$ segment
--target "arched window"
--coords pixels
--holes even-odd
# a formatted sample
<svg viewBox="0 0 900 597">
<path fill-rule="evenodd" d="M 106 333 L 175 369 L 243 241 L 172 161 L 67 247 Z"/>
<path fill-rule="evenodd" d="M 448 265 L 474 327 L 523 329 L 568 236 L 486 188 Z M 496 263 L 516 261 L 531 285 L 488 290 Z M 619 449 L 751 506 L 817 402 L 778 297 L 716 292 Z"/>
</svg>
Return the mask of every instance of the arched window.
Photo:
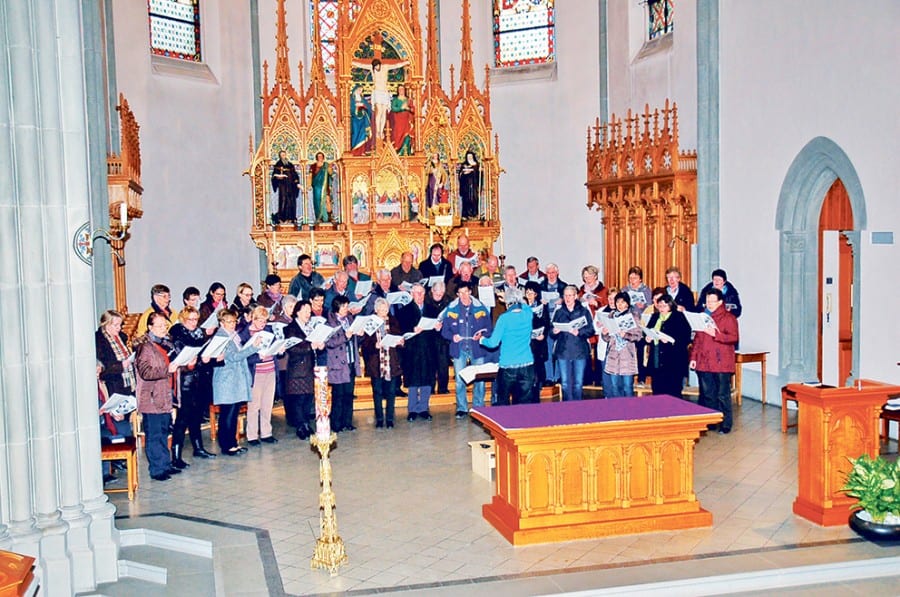
<svg viewBox="0 0 900 597">
<path fill-rule="evenodd" d="M 495 58 L 495 67 L 506 67 L 553 62 L 555 58 L 555 15 L 554 0 L 493 0 L 493 27 Z"/>
<path fill-rule="evenodd" d="M 149 23 L 150 33 L 150 47 L 153 54 L 195 62 L 201 62 L 201 44 L 199 0 L 148 0 Z"/>
<path fill-rule="evenodd" d="M 674 20 L 673 0 L 647 0 L 648 12 L 648 40 L 652 40 L 658 37 L 665 35 L 673 30 Z"/>
<path fill-rule="evenodd" d="M 320 42 L 320 49 L 326 73 L 334 73 L 336 61 L 336 42 L 338 22 L 338 0 L 310 0 L 310 15 L 318 15 Z M 350 11 L 351 21 L 360 8 L 358 0 L 351 0 L 350 5 Z M 315 38 L 313 26 L 315 21 L 310 18 L 310 36 L 311 44 Z"/>
</svg>

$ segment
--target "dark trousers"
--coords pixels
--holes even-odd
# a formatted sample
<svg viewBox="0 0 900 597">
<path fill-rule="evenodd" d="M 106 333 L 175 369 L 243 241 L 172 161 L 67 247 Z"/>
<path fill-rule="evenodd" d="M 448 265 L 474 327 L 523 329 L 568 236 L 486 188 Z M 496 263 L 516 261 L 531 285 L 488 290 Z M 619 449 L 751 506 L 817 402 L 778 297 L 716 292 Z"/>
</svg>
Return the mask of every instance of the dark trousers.
<svg viewBox="0 0 900 597">
<path fill-rule="evenodd" d="M 240 409 L 244 405 L 243 401 L 235 404 L 227 404 L 219 405 L 219 415 L 217 437 L 221 452 L 229 451 L 238 445 L 236 437 L 237 431 L 237 423 Z"/>
<path fill-rule="evenodd" d="M 547 361 L 538 362 L 537 359 L 534 364 L 534 383 L 531 392 L 530 402 L 535 403 L 539 403 L 541 390 L 547 379 L 546 370 Z"/>
<path fill-rule="evenodd" d="M 292 422 L 292 426 L 296 427 L 296 432 L 298 436 L 304 439 L 309 437 L 315 431 L 314 396 L 311 392 L 307 394 L 289 394 L 285 396 L 285 403 L 286 415 Z"/>
<path fill-rule="evenodd" d="M 649 369 L 648 372 L 652 377 L 651 387 L 654 395 L 666 394 L 679 398 L 683 398 L 682 394 L 684 377 L 683 372 L 674 368 L 664 368 Z"/>
<path fill-rule="evenodd" d="M 588 361 L 585 365 L 585 370 L 583 374 L 583 380 L 585 385 L 602 386 L 604 378 L 603 376 L 604 368 L 604 361 L 597 359 L 597 346 L 593 344 L 590 347 L 590 355 Z"/>
<path fill-rule="evenodd" d="M 446 393 L 448 389 L 449 377 L 449 369 L 451 361 L 449 354 L 449 344 L 445 341 L 437 341 L 436 360 L 437 393 Z"/>
<path fill-rule="evenodd" d="M 190 433 L 193 442 L 201 438 L 201 426 L 203 414 L 203 409 L 205 405 L 201 405 L 199 401 L 200 397 L 199 393 L 191 391 L 186 392 L 182 391 L 181 396 L 181 405 L 178 409 L 172 433 L 172 446 L 183 447 L 186 431 Z"/>
<path fill-rule="evenodd" d="M 703 372 L 697 371 L 699 386 L 699 396 L 698 405 L 720 411 L 724 417 L 719 429 L 730 432 L 733 423 L 731 389 L 731 379 L 732 373 L 721 373 Z"/>
<path fill-rule="evenodd" d="M 330 384 L 332 395 L 332 401 L 330 419 L 332 431 L 337 432 L 341 431 L 349 427 L 349 422 L 352 418 L 354 384 L 351 382 L 340 384 Z"/>
<path fill-rule="evenodd" d="M 143 413 L 142 418 L 143 430 L 145 434 L 146 448 L 146 453 L 149 464 L 149 475 L 161 475 L 167 472 L 171 467 L 171 460 L 168 448 L 167 441 L 171 418 L 170 414 L 153 414 Z"/>
<path fill-rule="evenodd" d="M 645 364 L 645 358 L 647 350 L 647 344 L 645 340 L 641 339 L 636 342 L 635 345 L 637 357 L 638 375 L 638 383 L 644 383 L 648 374 L 650 374 L 649 368 Z"/>
<path fill-rule="evenodd" d="M 379 378 L 372 378 L 371 381 L 373 393 L 375 415 L 377 425 L 387 422 L 392 424 L 394 420 L 395 400 L 399 381 L 396 377 L 389 380 Z"/>
<path fill-rule="evenodd" d="M 510 405 L 510 394 L 512 394 L 512 404 L 519 404 L 531 402 L 533 394 L 534 381 L 535 377 L 534 372 L 534 364 L 522 367 L 510 368 L 500 368 L 496 384 L 497 388 L 496 405 Z"/>
</svg>

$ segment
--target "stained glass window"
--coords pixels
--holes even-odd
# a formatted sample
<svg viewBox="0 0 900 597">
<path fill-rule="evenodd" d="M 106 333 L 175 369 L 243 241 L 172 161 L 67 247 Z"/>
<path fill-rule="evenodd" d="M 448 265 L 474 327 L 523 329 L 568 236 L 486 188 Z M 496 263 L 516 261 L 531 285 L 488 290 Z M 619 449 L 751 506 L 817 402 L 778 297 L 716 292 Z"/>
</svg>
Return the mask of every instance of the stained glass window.
<svg viewBox="0 0 900 597">
<path fill-rule="evenodd" d="M 200 16 L 199 11 L 199 0 L 148 0 L 151 52 L 154 54 L 196 62 L 201 62 Z"/>
<path fill-rule="evenodd" d="M 648 0 L 648 16 L 649 32 L 648 39 L 651 40 L 666 34 L 672 31 L 674 23 L 673 14 L 674 14 L 673 7 L 674 0 Z"/>
<path fill-rule="evenodd" d="M 336 62 L 336 44 L 338 21 L 338 0 L 310 0 L 310 14 L 318 16 L 319 22 L 320 48 L 326 73 L 334 73 Z M 359 8 L 358 0 L 352 0 L 350 4 L 350 16 L 352 20 Z M 310 40 L 315 40 L 312 18 L 310 24 Z"/>
<path fill-rule="evenodd" d="M 493 24 L 495 63 L 496 67 L 503 67 L 552 62 L 555 58 L 555 25 L 554 0 L 493 0 Z"/>
</svg>

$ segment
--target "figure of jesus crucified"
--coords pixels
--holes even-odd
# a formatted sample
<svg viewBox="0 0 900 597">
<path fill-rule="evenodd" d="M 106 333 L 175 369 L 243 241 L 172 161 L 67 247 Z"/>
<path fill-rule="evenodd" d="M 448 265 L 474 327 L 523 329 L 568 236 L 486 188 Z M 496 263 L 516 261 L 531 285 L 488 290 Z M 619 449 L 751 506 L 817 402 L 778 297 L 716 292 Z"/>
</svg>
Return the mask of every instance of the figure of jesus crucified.
<svg viewBox="0 0 900 597">
<path fill-rule="evenodd" d="M 373 88 L 371 99 L 373 107 L 375 123 L 375 130 L 377 138 L 383 138 L 385 123 L 392 99 L 388 87 L 388 78 L 389 72 L 403 67 L 409 64 L 408 60 L 387 65 L 382 64 L 381 59 L 375 58 L 368 64 L 363 62 L 353 61 L 352 65 L 356 67 L 370 69 L 373 82 Z"/>
</svg>

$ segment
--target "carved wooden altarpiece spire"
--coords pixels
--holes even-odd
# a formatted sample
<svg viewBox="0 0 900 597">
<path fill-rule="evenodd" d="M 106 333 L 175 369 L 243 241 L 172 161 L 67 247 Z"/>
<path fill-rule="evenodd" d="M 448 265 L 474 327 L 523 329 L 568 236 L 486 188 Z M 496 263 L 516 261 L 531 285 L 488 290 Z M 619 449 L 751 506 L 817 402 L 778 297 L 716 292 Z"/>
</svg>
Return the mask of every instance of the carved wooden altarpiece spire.
<svg viewBox="0 0 900 597">
<path fill-rule="evenodd" d="M 294 87 L 290 74 L 285 1 L 277 1 L 275 81 L 269 85 L 268 63 L 264 63 L 262 139 L 254 146 L 251 139 L 252 225 L 250 234 L 256 245 L 267 252 L 270 271 L 278 271 L 285 281 L 296 273 L 296 256 L 311 254 L 318 270 L 328 277 L 348 254 L 356 255 L 363 270 L 396 266 L 403 251 L 412 251 L 417 261 L 426 258 L 430 243 L 447 240 L 454 246 L 457 233 L 468 232 L 473 249 L 490 251 L 500 232 L 498 188 L 500 146 L 491 126 L 488 69 L 486 65 L 483 89 L 477 86 L 473 64 L 469 0 L 463 0 L 460 82 L 456 85 L 452 66 L 449 92 L 442 88 L 438 60 L 438 39 L 434 0 L 429 1 L 425 37 L 416 0 L 338 0 L 333 73 L 327 74 L 319 44 L 322 34 L 317 20 L 312 27 L 313 47 L 308 86 L 304 82 L 304 67 L 299 65 L 298 87 Z M 294 218 L 272 220 L 281 207 L 291 208 L 272 188 L 273 167 L 283 151 L 300 176 Z M 458 170 L 470 151 L 479 163 L 476 192 L 465 196 L 477 205 L 477 215 L 464 220 Z M 382 136 L 376 134 L 374 107 L 379 96 L 372 61 L 377 58 L 386 72 L 390 109 Z M 444 181 L 444 191 L 429 184 L 430 160 L 438 155 L 438 181 Z M 318 153 L 324 154 L 326 177 L 315 164 Z"/>
</svg>

